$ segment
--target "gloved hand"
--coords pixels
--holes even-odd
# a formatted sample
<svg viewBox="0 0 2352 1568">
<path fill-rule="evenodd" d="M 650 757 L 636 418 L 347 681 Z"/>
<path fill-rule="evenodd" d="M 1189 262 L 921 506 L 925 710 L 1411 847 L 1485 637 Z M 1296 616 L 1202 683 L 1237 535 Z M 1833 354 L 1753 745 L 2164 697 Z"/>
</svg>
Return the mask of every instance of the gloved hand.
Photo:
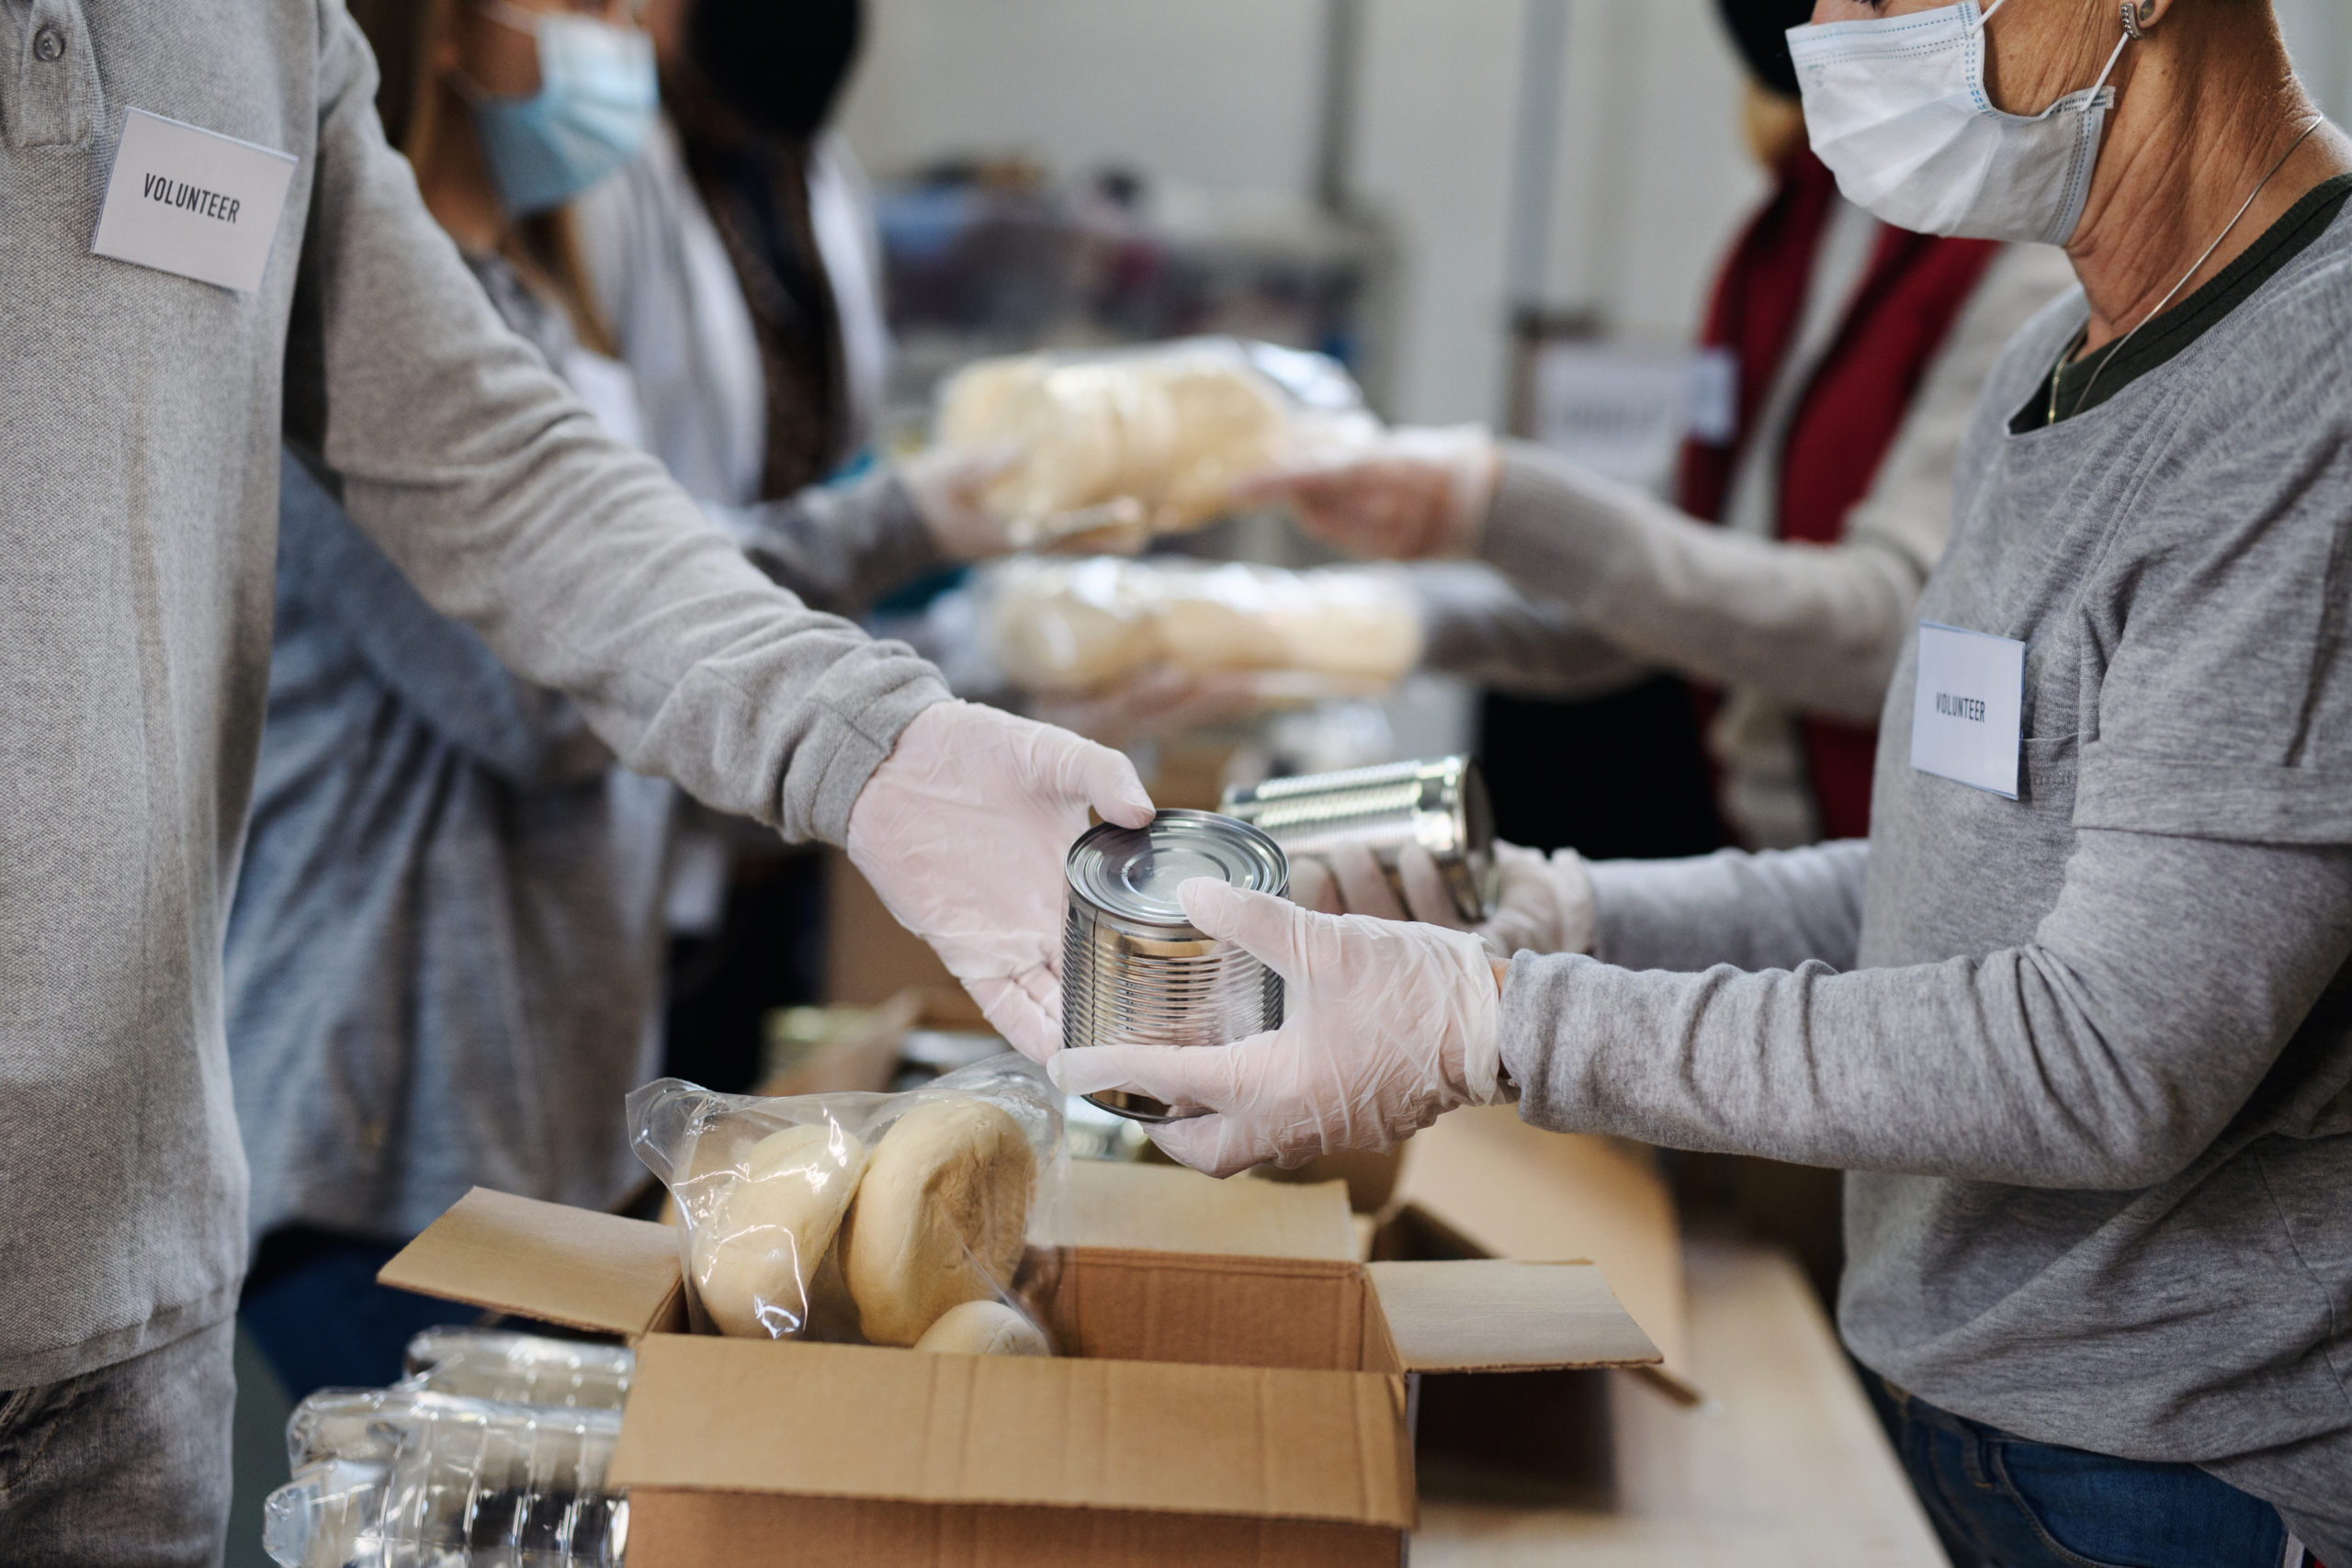
<svg viewBox="0 0 2352 1568">
<path fill-rule="evenodd" d="M 1180 890 L 1189 919 L 1204 933 L 1237 942 L 1281 974 L 1287 987 L 1288 1020 L 1280 1030 L 1220 1047 L 1103 1046 L 1062 1052 L 1048 1064 L 1056 1083 L 1069 1094 L 1127 1089 L 1207 1114 L 1151 1128 L 1153 1141 L 1180 1162 L 1220 1178 L 1270 1161 L 1292 1167 L 1316 1155 L 1348 1149 L 1386 1149 L 1454 1107 L 1501 1100 L 1498 976 L 1477 939 L 1434 926 L 1316 914 L 1280 898 L 1197 879 Z"/>
<path fill-rule="evenodd" d="M 991 559 L 1028 547 L 1057 554 L 1136 554 L 1151 537 L 1139 514 L 1130 518 L 1105 509 L 1098 525 L 1087 526 L 1087 519 L 1071 519 L 1069 529 L 1045 539 L 1014 539 L 1010 525 L 986 504 L 986 491 L 1022 459 L 1019 446 L 1004 446 L 976 453 L 944 446 L 931 447 L 899 462 L 895 470 L 941 554 L 951 561 L 970 562 Z"/>
<path fill-rule="evenodd" d="M 1499 457 L 1492 438 L 1479 426 L 1434 429 L 1407 428 L 1385 432 L 1367 449 L 1339 457 L 1293 463 L 1251 476 L 1237 487 L 1237 499 L 1248 502 L 1287 501 L 1310 536 L 1358 556 L 1402 561 L 1467 553 L 1488 512 L 1499 475 Z"/>
<path fill-rule="evenodd" d="M 921 713 L 854 803 L 846 851 L 896 919 L 931 945 L 1013 1046 L 1041 1062 L 1059 1044 L 1058 969 L 1065 907 L 1064 863 L 1070 845 L 1087 829 L 1089 807 L 1124 827 L 1144 827 L 1155 809 L 1126 757 L 1063 731 L 977 705 L 946 701 Z"/>
<path fill-rule="evenodd" d="M 1401 899 L 1369 852 L 1351 846 L 1319 859 L 1301 856 L 1292 860 L 1291 898 L 1305 907 L 1330 914 L 1352 913 L 1387 920 L 1413 920 L 1471 931 L 1485 941 L 1495 955 L 1507 958 L 1523 950 L 1543 953 L 1590 952 L 1594 932 L 1593 894 L 1582 857 L 1565 849 L 1552 856 L 1498 840 L 1492 847 L 1498 873 L 1497 908 L 1489 919 L 1475 924 L 1463 919 L 1432 856 L 1416 844 L 1400 853 L 1397 873 L 1406 896 Z"/>
<path fill-rule="evenodd" d="M 1029 705 L 1038 718 L 1108 745 L 1119 746 L 1229 722 L 1256 714 L 1268 705 L 1260 671 L 1238 670 L 1198 671 L 1162 662 L 1143 666 L 1099 689 L 1082 693 L 1040 694 Z"/>
</svg>

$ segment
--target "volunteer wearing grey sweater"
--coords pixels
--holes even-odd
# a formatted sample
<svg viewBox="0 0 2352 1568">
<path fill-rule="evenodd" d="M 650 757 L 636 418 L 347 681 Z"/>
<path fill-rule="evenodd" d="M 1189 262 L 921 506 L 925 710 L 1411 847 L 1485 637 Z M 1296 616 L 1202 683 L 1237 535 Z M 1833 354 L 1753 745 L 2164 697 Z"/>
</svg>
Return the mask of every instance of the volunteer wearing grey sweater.
<svg viewBox="0 0 2352 1568">
<path fill-rule="evenodd" d="M 2065 243 L 2083 285 L 2024 330 L 1996 367 L 1962 452 L 1954 532 L 1883 709 L 1871 840 L 1779 853 L 1596 867 L 1517 910 L 1520 953 L 1505 965 L 1471 932 L 1313 912 L 1201 882 L 1184 889 L 1195 923 L 1264 954 L 1291 984 L 1283 1029 L 1224 1049 L 1099 1048 L 1057 1058 L 1067 1089 L 1125 1086 L 1210 1112 L 1155 1134 L 1179 1159 L 1215 1171 L 1403 1138 L 1451 1106 L 1515 1098 L 1531 1122 L 1846 1168 L 1849 1257 L 1839 1318 L 1931 1513 L 1962 1563 L 2233 1566 L 2352 1560 L 2352 672 L 2342 563 L 2352 536 L 2352 140 L 2324 122 L 2291 73 L 2267 0 L 2146 0 L 2120 20 L 2110 0 L 2007 0 L 1991 16 L 1913 0 L 1826 0 L 1792 39 L 1813 141 L 1852 200 L 1908 229 Z M 1562 951 L 1589 920 L 1592 955 Z"/>
<path fill-rule="evenodd" d="M 1062 853 L 1089 810 L 1139 822 L 1149 807 L 1125 761 L 1058 732 L 952 702 L 931 667 L 774 587 L 648 459 L 612 440 L 495 314 L 379 132 L 369 53 L 337 0 L 258 0 L 228 8 L 45 0 L 0 11 L 0 383 L 12 390 L 0 465 L 0 1564 L 215 1562 L 227 1501 L 231 1318 L 244 1258 L 244 1181 L 222 1041 L 220 952 L 267 678 L 282 408 L 323 410 L 314 427 L 293 431 L 342 479 L 344 508 L 435 610 L 466 620 L 515 673 L 566 693 L 618 758 L 794 838 L 842 841 L 897 915 L 927 937 L 1018 1043 L 1048 1050 Z"/>
</svg>

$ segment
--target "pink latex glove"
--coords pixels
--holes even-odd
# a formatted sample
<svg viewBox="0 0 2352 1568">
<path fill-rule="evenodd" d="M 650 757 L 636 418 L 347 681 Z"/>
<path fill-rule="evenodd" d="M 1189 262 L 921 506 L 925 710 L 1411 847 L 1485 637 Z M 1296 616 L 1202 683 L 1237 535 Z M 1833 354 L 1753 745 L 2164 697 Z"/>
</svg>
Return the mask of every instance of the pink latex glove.
<svg viewBox="0 0 2352 1568">
<path fill-rule="evenodd" d="M 1508 957 L 1524 950 L 1541 953 L 1589 953 L 1594 936 L 1593 892 L 1584 861 L 1574 851 L 1563 850 L 1551 856 L 1500 840 L 1493 845 L 1498 881 L 1496 912 L 1486 921 L 1474 924 L 1462 918 L 1432 857 L 1419 846 L 1408 846 L 1399 857 L 1398 876 L 1406 893 L 1402 901 L 1368 851 L 1350 846 L 1321 859 L 1294 858 L 1289 894 L 1301 906 L 1329 914 L 1358 914 L 1388 920 L 1410 919 L 1469 931 L 1484 939 L 1496 955 Z"/>
<path fill-rule="evenodd" d="M 1253 475 L 1236 487 L 1237 499 L 1245 502 L 1287 502 L 1307 535 L 1359 557 L 1390 560 L 1409 560 L 1467 553 L 1487 514 L 1498 478 L 1498 453 L 1484 429 L 1466 427 L 1389 430 L 1362 451 L 1297 462 Z"/>
<path fill-rule="evenodd" d="M 1288 1017 L 1282 1029 L 1220 1047 L 1102 1046 L 1063 1052 L 1048 1065 L 1057 1085 L 1070 1094 L 1124 1088 L 1207 1114 L 1151 1128 L 1153 1141 L 1180 1162 L 1218 1177 L 1270 1162 L 1292 1167 L 1316 1155 L 1348 1149 L 1385 1150 L 1453 1108 L 1506 1099 L 1500 1073 L 1498 980 L 1487 951 L 1476 937 L 1428 925 L 1316 914 L 1283 899 L 1197 879 L 1180 890 L 1188 918 L 1207 935 L 1230 940 L 1261 958 L 1285 979 Z"/>
<path fill-rule="evenodd" d="M 1064 863 L 1070 845 L 1089 826 L 1089 808 L 1125 827 L 1147 827 L 1156 813 L 1130 762 L 1123 755 L 1058 729 L 976 705 L 947 701 L 925 710 L 902 732 L 894 750 L 872 776 L 852 808 L 847 838 L 848 855 L 898 920 L 930 944 L 983 1009 L 989 1021 L 1023 1054 L 1042 1062 L 1059 1045 L 1059 964 L 1065 908 Z"/>
</svg>

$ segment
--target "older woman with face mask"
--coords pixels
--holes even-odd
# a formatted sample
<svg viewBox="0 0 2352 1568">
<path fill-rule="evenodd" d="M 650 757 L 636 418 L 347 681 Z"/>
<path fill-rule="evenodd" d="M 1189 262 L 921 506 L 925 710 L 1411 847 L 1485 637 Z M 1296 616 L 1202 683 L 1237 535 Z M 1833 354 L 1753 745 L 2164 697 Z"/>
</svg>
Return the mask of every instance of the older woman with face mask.
<svg viewBox="0 0 2352 1568">
<path fill-rule="evenodd" d="M 2352 671 L 2342 573 L 2352 530 L 2352 140 L 2324 122 L 2292 73 L 2267 0 L 2049 1 L 1825 0 L 1792 39 L 1812 142 L 1856 204 L 1914 231 L 2064 243 L 2082 286 L 2029 324 L 1996 367 L 1962 453 L 1954 528 L 1883 712 L 1871 838 L 1804 851 L 1592 868 L 1589 894 L 1563 886 L 1554 932 L 1590 920 L 1590 954 L 1522 950 L 1506 964 L 1469 932 L 1317 913 L 1203 883 L 1185 889 L 1195 923 L 1266 956 L 1290 984 L 1285 1027 L 1221 1049 L 1098 1048 L 1056 1059 L 1072 1090 L 1124 1086 L 1203 1112 L 1154 1134 L 1183 1161 L 1217 1172 L 1403 1138 L 1451 1106 L 1514 1099 L 1532 1123 L 1845 1168 L 1849 1252 L 1839 1325 L 1957 1561 L 1991 1564 L 2352 1562 Z"/>
</svg>

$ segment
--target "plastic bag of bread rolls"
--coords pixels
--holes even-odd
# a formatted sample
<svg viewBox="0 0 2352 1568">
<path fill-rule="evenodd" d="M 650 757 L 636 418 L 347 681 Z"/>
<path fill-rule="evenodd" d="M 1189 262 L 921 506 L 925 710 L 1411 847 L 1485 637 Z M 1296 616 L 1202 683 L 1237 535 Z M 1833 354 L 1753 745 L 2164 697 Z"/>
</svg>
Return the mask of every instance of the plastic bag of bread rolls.
<svg viewBox="0 0 2352 1568">
<path fill-rule="evenodd" d="M 1410 592 L 1391 569 L 1345 567 L 1298 571 L 1250 565 L 1169 558 L 1015 559 L 992 568 L 985 580 L 983 623 L 989 653 L 1011 685 L 1036 694 L 1100 691 L 1160 664 L 1194 674 L 1245 671 L 1261 677 L 1269 702 L 1381 695 L 1419 663 L 1424 644 L 1419 613 Z"/>
<path fill-rule="evenodd" d="M 1259 344 L 1212 338 L 1185 340 L 1091 355 L 1032 355 L 979 361 L 947 380 L 941 392 L 933 438 L 954 450 L 1003 456 L 1008 465 L 983 497 L 1017 548 L 1038 548 L 1075 536 L 1102 534 L 1105 547 L 1135 548 L 1148 536 L 1198 527 L 1227 512 L 1235 482 L 1269 465 L 1357 441 L 1374 425 L 1351 377 L 1329 357 Z"/>
<path fill-rule="evenodd" d="M 815 1339 L 905 1347 L 954 1354 L 1051 1354 L 1051 1342 L 1028 1303 L 1051 1289 L 1068 1209 L 1068 1167 L 1059 1098 L 1034 1066 L 1009 1052 L 902 1094 L 843 1093 L 778 1099 L 721 1095 L 673 1078 L 650 1084 L 628 1098 L 633 1146 L 675 1198 L 695 1328 L 736 1337 Z"/>
</svg>

